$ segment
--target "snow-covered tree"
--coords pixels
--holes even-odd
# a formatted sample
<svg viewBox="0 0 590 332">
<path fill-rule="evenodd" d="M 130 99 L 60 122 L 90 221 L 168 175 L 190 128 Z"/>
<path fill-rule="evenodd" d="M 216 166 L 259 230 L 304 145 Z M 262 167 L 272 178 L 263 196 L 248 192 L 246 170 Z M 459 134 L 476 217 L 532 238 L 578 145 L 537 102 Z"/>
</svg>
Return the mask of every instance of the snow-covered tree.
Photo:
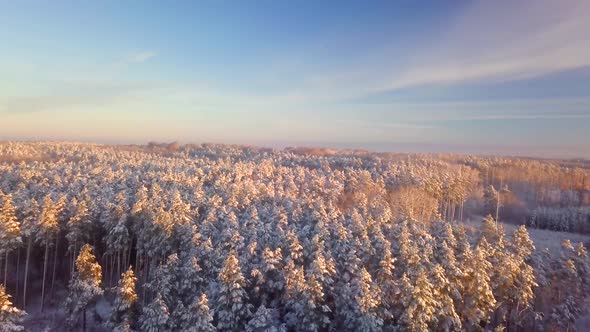
<svg viewBox="0 0 590 332">
<path fill-rule="evenodd" d="M 150 304 L 143 308 L 143 312 L 140 318 L 141 325 L 140 328 L 141 331 L 150 332 L 167 332 L 173 330 L 173 322 L 170 318 L 170 313 L 168 307 L 160 293 L 157 293 L 155 297 Z"/>
<path fill-rule="evenodd" d="M 344 325 L 347 330 L 368 331 L 381 331 L 383 322 L 378 315 L 378 307 L 381 305 L 380 290 L 374 282 L 367 270 L 363 267 L 353 279 L 351 285 L 351 289 L 354 299 L 352 303 L 352 309 L 349 315 L 345 318 Z"/>
<path fill-rule="evenodd" d="M 239 262 L 233 250 L 228 256 L 218 276 L 218 287 L 216 301 L 216 308 L 215 312 L 217 319 L 217 327 L 219 330 L 232 331 L 242 331 L 252 315 L 251 310 L 252 305 L 248 301 L 248 296 L 244 288 L 246 284 L 245 278 L 242 274 Z"/>
<path fill-rule="evenodd" d="M 424 331 L 432 329 L 438 323 L 436 313 L 440 304 L 437 301 L 432 283 L 428 280 L 426 272 L 423 270 L 416 275 L 414 280 L 409 279 L 407 275 L 403 275 L 400 281 L 400 303 L 403 308 L 399 321 L 406 331 Z"/>
<path fill-rule="evenodd" d="M 307 331 L 314 332 L 326 327 L 330 322 L 328 314 L 331 310 L 326 305 L 321 303 L 324 299 L 324 290 L 319 281 L 313 277 L 306 281 L 303 268 L 294 266 L 293 261 L 289 261 L 285 269 L 285 289 L 283 302 L 286 311 L 285 316 L 285 322 L 288 328 L 300 331 Z"/>
<path fill-rule="evenodd" d="M 284 323 L 280 322 L 279 316 L 277 310 L 273 309 L 266 308 L 264 305 L 260 305 L 256 312 L 254 313 L 253 317 L 246 326 L 245 331 L 248 332 L 286 332 L 287 330 Z"/>
<path fill-rule="evenodd" d="M 0 211 L 0 258 L 4 257 L 4 285 L 6 285 L 8 272 L 9 254 L 11 251 L 22 245 L 22 240 L 21 235 L 20 224 L 17 218 L 11 195 L 5 195 L 3 205 Z"/>
<path fill-rule="evenodd" d="M 69 243 L 68 250 L 72 257 L 77 257 L 79 248 L 84 244 L 88 242 L 92 227 L 92 220 L 91 222 L 86 200 L 80 200 L 75 207 L 75 213 L 71 219 L 67 223 L 67 232 L 66 237 Z"/>
<path fill-rule="evenodd" d="M 130 266 L 127 271 L 122 274 L 120 279 L 116 288 L 116 293 L 108 326 L 115 329 L 125 330 L 128 325 L 130 329 L 136 325 L 138 313 L 138 296 L 136 292 L 136 287 L 137 279 L 134 274 L 133 270 Z"/>
<path fill-rule="evenodd" d="M 82 313 L 83 321 L 83 329 L 85 332 L 86 326 L 86 312 L 89 305 L 95 301 L 97 297 L 102 295 L 103 291 L 101 287 L 102 271 L 101 266 L 97 263 L 91 246 L 85 243 L 82 247 L 76 260 L 74 276 L 69 283 L 69 293 L 66 304 L 69 310 L 69 316 L 68 321 L 72 326 L 78 321 L 80 313 Z"/>
<path fill-rule="evenodd" d="M 27 294 L 29 278 L 29 269 L 30 263 L 31 253 L 33 249 L 33 244 L 38 227 L 39 217 L 40 212 L 39 210 L 37 201 L 34 199 L 26 201 L 26 207 L 23 212 L 24 217 L 23 220 L 22 229 L 21 227 L 22 234 L 26 239 L 26 246 L 25 269 L 24 275 L 23 296 L 23 307 L 26 307 L 27 299 Z"/>
<path fill-rule="evenodd" d="M 49 195 L 47 195 L 44 200 L 43 207 L 39 221 L 37 236 L 37 240 L 43 244 L 45 248 L 44 253 L 43 276 L 42 282 L 41 303 L 41 312 L 44 308 L 45 298 L 45 291 L 46 279 L 49 255 L 49 249 L 53 242 L 53 240 L 59 230 L 59 226 L 53 201 Z"/>
<path fill-rule="evenodd" d="M 180 331 L 193 332 L 212 332 L 217 330 L 213 324 L 213 317 L 209 308 L 208 300 L 205 294 L 203 294 L 199 297 L 197 295 L 177 323 Z"/>
<path fill-rule="evenodd" d="M 484 237 L 473 252 L 468 254 L 466 262 L 464 266 L 464 275 L 462 281 L 462 303 L 459 309 L 459 313 L 466 326 L 472 327 L 479 326 L 482 321 L 487 321 L 496 307 L 496 300 L 492 291 L 491 279 L 488 273 L 492 270 L 492 266 L 487 259 L 488 254 L 486 250 L 489 246 Z"/>
<path fill-rule="evenodd" d="M 25 312 L 13 306 L 10 300 L 10 296 L 5 291 L 5 287 L 2 285 L 0 285 L 0 331 L 5 332 L 11 332 L 24 331 L 24 327 L 22 326 L 20 321 L 26 314 Z"/>
</svg>

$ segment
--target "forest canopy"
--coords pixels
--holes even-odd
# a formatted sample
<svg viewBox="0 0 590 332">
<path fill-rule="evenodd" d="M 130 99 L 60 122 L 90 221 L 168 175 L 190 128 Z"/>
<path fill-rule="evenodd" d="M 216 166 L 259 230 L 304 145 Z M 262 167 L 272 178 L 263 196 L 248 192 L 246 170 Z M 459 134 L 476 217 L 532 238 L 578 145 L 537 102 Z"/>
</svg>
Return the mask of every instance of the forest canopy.
<svg viewBox="0 0 590 332">
<path fill-rule="evenodd" d="M 381 331 L 572 330 L 586 307 L 590 288 L 590 264 L 585 243 L 562 242 L 557 250 L 542 248 L 530 234 L 530 228 L 590 234 L 590 169 L 584 162 L 450 155 L 394 154 L 318 149 L 262 149 L 250 146 L 158 144 L 134 146 L 38 142 L 40 143 L 0 143 L 0 251 L 3 285 L 0 289 L 0 330 L 18 331 L 27 321 L 26 311 L 42 316 L 44 311 L 55 310 L 73 330 L 91 324 L 118 331 Z M 108 303 L 108 314 L 101 318 L 97 303 Z"/>
</svg>

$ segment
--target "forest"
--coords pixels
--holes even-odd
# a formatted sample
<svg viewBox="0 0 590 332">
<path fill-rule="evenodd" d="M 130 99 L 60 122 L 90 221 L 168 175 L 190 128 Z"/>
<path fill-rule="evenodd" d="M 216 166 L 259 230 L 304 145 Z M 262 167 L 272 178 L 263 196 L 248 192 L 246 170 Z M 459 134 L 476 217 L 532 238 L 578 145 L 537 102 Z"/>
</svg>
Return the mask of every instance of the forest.
<svg viewBox="0 0 590 332">
<path fill-rule="evenodd" d="M 308 148 L 273 149 L 239 145 L 158 143 L 142 145 L 112 145 L 50 142 L 0 142 L 0 331 L 304 331 L 581 331 L 588 314 L 590 290 L 590 162 L 579 160 L 546 160 L 526 158 L 443 154 L 404 154 Z"/>
</svg>

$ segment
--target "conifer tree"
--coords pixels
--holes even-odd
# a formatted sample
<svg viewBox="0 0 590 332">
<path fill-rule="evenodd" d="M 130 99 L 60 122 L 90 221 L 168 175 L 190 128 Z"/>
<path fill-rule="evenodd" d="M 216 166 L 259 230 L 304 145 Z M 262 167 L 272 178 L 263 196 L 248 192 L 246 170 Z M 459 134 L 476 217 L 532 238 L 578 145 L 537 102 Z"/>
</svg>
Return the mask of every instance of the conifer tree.
<svg viewBox="0 0 590 332">
<path fill-rule="evenodd" d="M 185 312 L 185 316 L 181 318 L 179 328 L 181 331 L 192 332 L 213 332 L 217 330 L 212 323 L 213 321 L 213 317 L 210 311 L 207 296 L 203 294 L 199 297 L 195 297 L 193 302 L 190 304 Z"/>
<path fill-rule="evenodd" d="M 380 285 L 382 302 L 380 316 L 384 323 L 385 327 L 393 323 L 393 317 L 394 319 L 393 311 L 398 302 L 398 287 L 397 282 L 394 276 L 395 266 L 395 259 L 391 253 L 389 241 L 384 248 L 382 256 L 377 271 L 375 282 Z"/>
<path fill-rule="evenodd" d="M 25 312 L 13 306 L 10 300 L 10 295 L 6 293 L 4 285 L 0 285 L 0 331 L 5 332 L 13 332 L 24 331 L 24 327 L 20 324 L 21 318 L 27 314 Z"/>
<path fill-rule="evenodd" d="M 353 306 L 352 310 L 344 322 L 345 327 L 349 330 L 362 331 L 382 331 L 383 321 L 379 318 L 377 310 L 381 303 L 380 290 L 374 282 L 367 270 L 363 267 L 353 279 L 351 285 L 351 291 L 353 295 Z"/>
<path fill-rule="evenodd" d="M 270 309 L 265 307 L 264 305 L 260 305 L 253 317 L 248 323 L 245 330 L 247 332 L 287 332 L 285 324 L 281 323 L 278 316 L 277 310 Z"/>
<path fill-rule="evenodd" d="M 217 327 L 219 330 L 232 331 L 239 331 L 243 330 L 245 325 L 249 320 L 251 316 L 251 309 L 252 305 L 248 302 L 248 296 L 244 288 L 246 281 L 242 274 L 239 262 L 236 256 L 235 251 L 231 251 L 226 260 L 218 276 L 218 287 L 216 305 Z"/>
<path fill-rule="evenodd" d="M 322 287 L 320 283 L 313 276 L 306 282 L 303 268 L 299 268 L 294 265 L 293 261 L 288 261 L 285 271 L 285 289 L 283 302 L 286 311 L 284 319 L 287 327 L 299 331 L 305 331 L 316 332 L 327 326 L 330 322 L 329 318 L 327 315 L 331 310 L 327 307 L 316 302 L 323 301 L 324 295 Z"/>
<path fill-rule="evenodd" d="M 95 301 L 97 297 L 103 294 L 101 286 L 102 271 L 101 267 L 97 262 L 90 245 L 86 244 L 80 250 L 80 252 L 76 260 L 74 276 L 70 281 L 69 286 L 69 295 L 66 301 L 67 306 L 69 310 L 69 321 L 70 325 L 74 325 L 78 320 L 80 313 L 82 313 L 83 323 L 83 330 L 86 331 L 86 312 L 89 305 Z"/>
<path fill-rule="evenodd" d="M 92 226 L 86 201 L 82 199 L 75 207 L 75 212 L 72 218 L 67 223 L 67 232 L 66 237 L 69 243 L 68 250 L 73 259 L 77 257 L 79 248 L 82 244 L 88 242 L 90 233 Z"/>
<path fill-rule="evenodd" d="M 136 285 L 137 279 L 134 274 L 131 265 L 128 270 L 122 274 L 117 286 L 115 298 L 112 308 L 110 319 L 109 326 L 114 329 L 124 330 L 128 328 L 130 329 L 136 325 L 138 310 L 138 296 L 136 292 Z"/>
<path fill-rule="evenodd" d="M 17 219 L 12 199 L 12 195 L 4 195 L 4 203 L 0 212 L 0 259 L 4 258 L 4 285 L 6 286 L 8 271 L 9 253 L 13 250 L 19 247 L 22 243 L 21 233 L 19 221 Z"/>
<path fill-rule="evenodd" d="M 31 252 L 33 248 L 33 244 L 38 228 L 39 216 L 39 212 L 37 200 L 33 199 L 27 201 L 26 208 L 23 213 L 24 217 L 23 221 L 22 230 L 23 236 L 25 236 L 27 245 L 26 246 L 25 271 L 24 276 L 23 295 L 23 299 L 22 301 L 23 307 L 26 307 L 27 297 L 28 284 L 29 280 L 29 272 L 30 260 Z"/>
<path fill-rule="evenodd" d="M 151 332 L 167 332 L 173 330 L 173 323 L 170 317 L 170 313 L 168 307 L 165 302 L 160 293 L 157 293 L 155 297 L 149 305 L 143 308 L 143 312 L 140 319 L 141 323 L 140 331 Z"/>
<path fill-rule="evenodd" d="M 492 270 L 492 266 L 486 258 L 488 254 L 484 249 L 489 246 L 484 237 L 472 253 L 468 252 L 466 263 L 464 267 L 464 276 L 462 280 L 462 297 L 463 301 L 459 310 L 461 317 L 465 324 L 465 327 L 470 326 L 470 327 L 479 326 L 482 321 L 486 322 L 496 307 L 496 300 L 492 292 L 491 279 L 488 273 Z"/>
<path fill-rule="evenodd" d="M 399 320 L 402 326 L 409 331 L 427 331 L 437 324 L 436 312 L 438 308 L 434 292 L 434 287 L 428 279 L 424 270 L 420 270 L 415 276 L 414 280 L 409 279 L 407 275 L 403 275 L 400 282 L 400 299 L 403 310 Z"/>
<path fill-rule="evenodd" d="M 53 201 L 49 195 L 47 195 L 44 200 L 43 209 L 39 221 L 38 236 L 37 240 L 41 242 L 45 247 L 44 256 L 42 287 L 41 298 L 41 312 L 44 308 L 45 298 L 45 290 L 47 269 L 49 254 L 49 249 L 53 242 L 53 239 L 59 231 L 59 226 Z"/>
</svg>

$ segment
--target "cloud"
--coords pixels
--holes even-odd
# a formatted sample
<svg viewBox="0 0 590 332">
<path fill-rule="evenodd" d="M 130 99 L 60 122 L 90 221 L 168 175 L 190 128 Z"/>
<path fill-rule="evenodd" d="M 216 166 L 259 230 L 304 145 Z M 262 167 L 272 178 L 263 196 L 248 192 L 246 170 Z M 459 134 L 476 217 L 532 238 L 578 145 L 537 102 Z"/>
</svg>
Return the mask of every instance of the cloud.
<svg viewBox="0 0 590 332">
<path fill-rule="evenodd" d="M 155 52 L 149 51 L 145 51 L 141 52 L 135 53 L 125 56 L 122 62 L 128 64 L 134 64 L 143 63 L 153 58 L 157 55 Z"/>
<path fill-rule="evenodd" d="M 420 85 L 443 84 L 483 80 L 488 81 L 505 81 L 532 78 L 560 71 L 590 66 L 590 40 L 587 34 L 590 29 L 590 22 L 586 14 L 590 11 L 590 2 L 582 0 L 559 2 L 548 0 L 500 1 L 479 1 L 464 11 L 449 27 L 446 33 L 422 54 L 416 55 L 414 62 L 406 69 L 391 74 L 393 78 L 388 80 L 381 90 L 393 90 Z"/>
</svg>

